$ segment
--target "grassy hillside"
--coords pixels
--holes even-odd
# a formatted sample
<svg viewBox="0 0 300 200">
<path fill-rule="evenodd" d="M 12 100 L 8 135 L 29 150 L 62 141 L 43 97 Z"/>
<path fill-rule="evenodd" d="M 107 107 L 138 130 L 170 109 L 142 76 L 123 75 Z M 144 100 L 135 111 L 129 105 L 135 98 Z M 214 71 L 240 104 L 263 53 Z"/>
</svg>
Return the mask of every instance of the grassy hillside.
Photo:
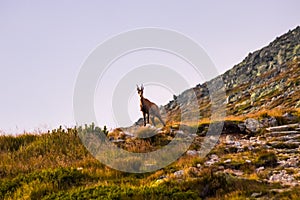
<svg viewBox="0 0 300 200">
<path fill-rule="evenodd" d="M 285 187 L 279 184 L 263 182 L 255 174 L 255 167 L 261 166 L 264 160 L 258 160 L 252 164 L 246 165 L 237 161 L 236 165 L 243 167 L 248 169 L 247 176 L 241 178 L 231 174 L 218 171 L 217 166 L 207 166 L 203 164 L 210 158 L 200 158 L 196 156 L 185 155 L 171 165 L 152 173 L 138 174 L 125 173 L 111 169 L 102 164 L 93 158 L 81 143 L 76 129 L 72 129 L 64 130 L 60 128 L 47 133 L 38 135 L 25 134 L 16 137 L 10 136 L 0 136 L 0 174 L 1 178 L 0 187 L 0 199 L 199 199 L 203 198 L 214 199 L 227 199 L 248 197 L 255 193 L 262 193 L 266 196 L 276 196 L 279 198 L 285 195 L 296 198 L 299 194 L 300 188 L 296 187 L 283 193 L 275 192 Z M 211 152 L 220 155 L 229 156 L 231 152 L 224 152 L 224 147 L 220 144 Z M 249 157 L 253 157 L 265 154 L 264 151 L 250 152 Z M 86 128 L 90 131 L 101 131 L 91 126 Z M 183 170 L 183 174 L 178 176 L 175 172 Z M 197 148 L 193 144 L 191 148 Z"/>
</svg>

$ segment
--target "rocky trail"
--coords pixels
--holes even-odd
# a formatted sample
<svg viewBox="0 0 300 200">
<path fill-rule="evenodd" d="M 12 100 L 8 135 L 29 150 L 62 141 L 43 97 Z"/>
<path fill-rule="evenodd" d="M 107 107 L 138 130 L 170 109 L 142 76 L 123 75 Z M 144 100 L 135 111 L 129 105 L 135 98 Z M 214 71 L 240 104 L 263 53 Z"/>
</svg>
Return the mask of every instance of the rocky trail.
<svg viewBox="0 0 300 200">
<path fill-rule="evenodd" d="M 243 123 L 235 125 L 244 131 L 239 133 L 229 130 L 233 125 L 227 122 L 227 127 L 224 127 L 228 133 L 222 133 L 217 144 L 208 155 L 204 157 L 204 161 L 187 168 L 180 169 L 170 174 L 165 174 L 163 179 L 159 179 L 159 181 L 172 177 L 176 179 L 184 180 L 191 171 L 195 174 L 200 173 L 203 169 L 208 168 L 215 169 L 217 173 L 226 173 L 243 179 L 247 179 L 251 176 L 255 176 L 258 181 L 262 181 L 266 183 L 277 183 L 287 188 L 300 185 L 300 164 L 299 160 L 300 144 L 300 123 L 293 123 L 277 126 L 277 122 L 273 119 L 269 119 L 257 120 L 249 118 Z M 204 136 L 200 134 L 194 138 L 194 146 L 198 146 L 198 148 L 192 148 L 186 152 L 186 157 L 197 157 L 201 156 L 200 147 L 203 144 Z M 121 133 L 115 135 L 118 139 L 114 141 L 123 143 L 132 142 L 133 135 Z M 144 131 L 148 130 L 155 130 L 158 135 L 166 133 L 160 129 L 156 129 L 152 126 L 148 126 L 140 129 Z M 268 121 L 267 126 L 261 123 Z M 172 131 L 176 134 L 181 131 Z M 135 129 L 139 130 L 136 125 Z"/>
<path fill-rule="evenodd" d="M 273 182 L 277 181 L 287 185 L 299 185 L 300 181 L 296 179 L 300 176 L 299 162 L 299 158 L 300 132 L 300 123 L 296 124 L 292 124 L 281 126 L 272 127 L 265 129 L 268 131 L 265 135 L 267 143 L 267 147 L 274 150 L 276 155 L 278 159 L 278 167 L 273 170 L 271 175 L 269 181 Z"/>
<path fill-rule="evenodd" d="M 255 173 L 259 178 L 259 180 L 271 183 L 279 183 L 284 186 L 296 186 L 300 184 L 299 154 L 300 148 L 300 123 L 294 123 L 281 126 L 267 127 L 263 133 L 253 137 L 243 136 L 238 136 L 229 134 L 220 138 L 220 142 L 219 146 L 225 147 L 227 153 L 220 155 L 214 154 L 210 155 L 208 160 L 203 164 L 206 166 L 210 166 L 214 165 L 217 166 L 219 171 L 223 171 L 225 173 L 229 173 L 242 178 L 246 177 L 245 171 L 254 166 L 255 168 Z M 260 151 L 272 152 L 267 156 L 258 158 Z M 242 165 L 246 166 L 243 169 Z"/>
</svg>

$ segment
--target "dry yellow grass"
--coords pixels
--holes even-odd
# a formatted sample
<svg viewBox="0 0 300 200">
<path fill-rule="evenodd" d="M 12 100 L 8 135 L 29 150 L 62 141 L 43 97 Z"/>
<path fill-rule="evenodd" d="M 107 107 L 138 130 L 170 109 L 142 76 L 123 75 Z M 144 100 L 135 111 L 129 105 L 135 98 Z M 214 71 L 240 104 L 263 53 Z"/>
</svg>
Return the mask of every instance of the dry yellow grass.
<svg viewBox="0 0 300 200">
<path fill-rule="evenodd" d="M 144 153 L 149 152 L 155 150 L 155 147 L 152 145 L 151 145 L 150 141 L 145 140 L 141 139 L 134 139 L 136 140 L 131 140 L 131 141 L 126 143 L 124 147 L 124 149 L 125 149 L 130 152 L 139 153 Z"/>
<path fill-rule="evenodd" d="M 296 114 L 298 116 L 300 116 L 300 108 L 289 108 L 285 109 L 277 108 L 276 108 L 268 110 L 269 109 L 263 109 L 259 111 L 241 115 L 229 115 L 224 118 L 219 120 L 228 121 L 244 121 L 248 118 L 255 118 L 257 119 L 262 118 L 267 116 L 274 117 L 280 117 L 286 113 L 289 112 Z M 198 125 L 199 126 L 204 124 L 208 124 L 212 122 L 210 118 L 202 118 L 197 122 L 193 121 L 185 122 L 186 123 L 175 122 L 169 123 L 168 126 L 178 126 L 183 124 L 189 126 L 193 126 L 193 127 Z"/>
</svg>

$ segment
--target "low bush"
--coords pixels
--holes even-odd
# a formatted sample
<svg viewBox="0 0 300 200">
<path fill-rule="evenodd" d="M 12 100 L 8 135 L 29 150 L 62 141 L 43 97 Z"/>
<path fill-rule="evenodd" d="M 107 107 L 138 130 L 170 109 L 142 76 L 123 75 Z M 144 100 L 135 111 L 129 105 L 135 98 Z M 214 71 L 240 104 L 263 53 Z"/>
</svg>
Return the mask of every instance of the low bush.
<svg viewBox="0 0 300 200">
<path fill-rule="evenodd" d="M 278 165 L 278 162 L 277 157 L 275 153 L 270 151 L 265 151 L 261 152 L 255 162 L 255 165 L 258 167 L 262 167 L 260 166 L 267 167 L 274 167 Z"/>
</svg>

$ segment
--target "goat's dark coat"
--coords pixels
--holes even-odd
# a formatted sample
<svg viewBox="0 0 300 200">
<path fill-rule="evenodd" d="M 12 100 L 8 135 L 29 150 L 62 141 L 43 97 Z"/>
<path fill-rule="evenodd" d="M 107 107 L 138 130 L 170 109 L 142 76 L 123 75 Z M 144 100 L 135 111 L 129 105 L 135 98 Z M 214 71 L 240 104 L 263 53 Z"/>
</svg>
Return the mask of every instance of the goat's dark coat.
<svg viewBox="0 0 300 200">
<path fill-rule="evenodd" d="M 140 110 L 142 111 L 144 120 L 144 125 L 145 127 L 146 123 L 149 123 L 149 118 L 151 114 L 151 120 L 154 126 L 155 126 L 154 116 L 155 118 L 156 116 L 165 127 L 165 124 L 161 117 L 160 112 L 158 106 L 154 103 L 143 97 L 143 91 L 144 89 L 143 84 L 140 89 L 137 85 L 137 89 L 138 93 L 140 96 Z M 146 120 L 147 118 L 147 122 Z"/>
</svg>

